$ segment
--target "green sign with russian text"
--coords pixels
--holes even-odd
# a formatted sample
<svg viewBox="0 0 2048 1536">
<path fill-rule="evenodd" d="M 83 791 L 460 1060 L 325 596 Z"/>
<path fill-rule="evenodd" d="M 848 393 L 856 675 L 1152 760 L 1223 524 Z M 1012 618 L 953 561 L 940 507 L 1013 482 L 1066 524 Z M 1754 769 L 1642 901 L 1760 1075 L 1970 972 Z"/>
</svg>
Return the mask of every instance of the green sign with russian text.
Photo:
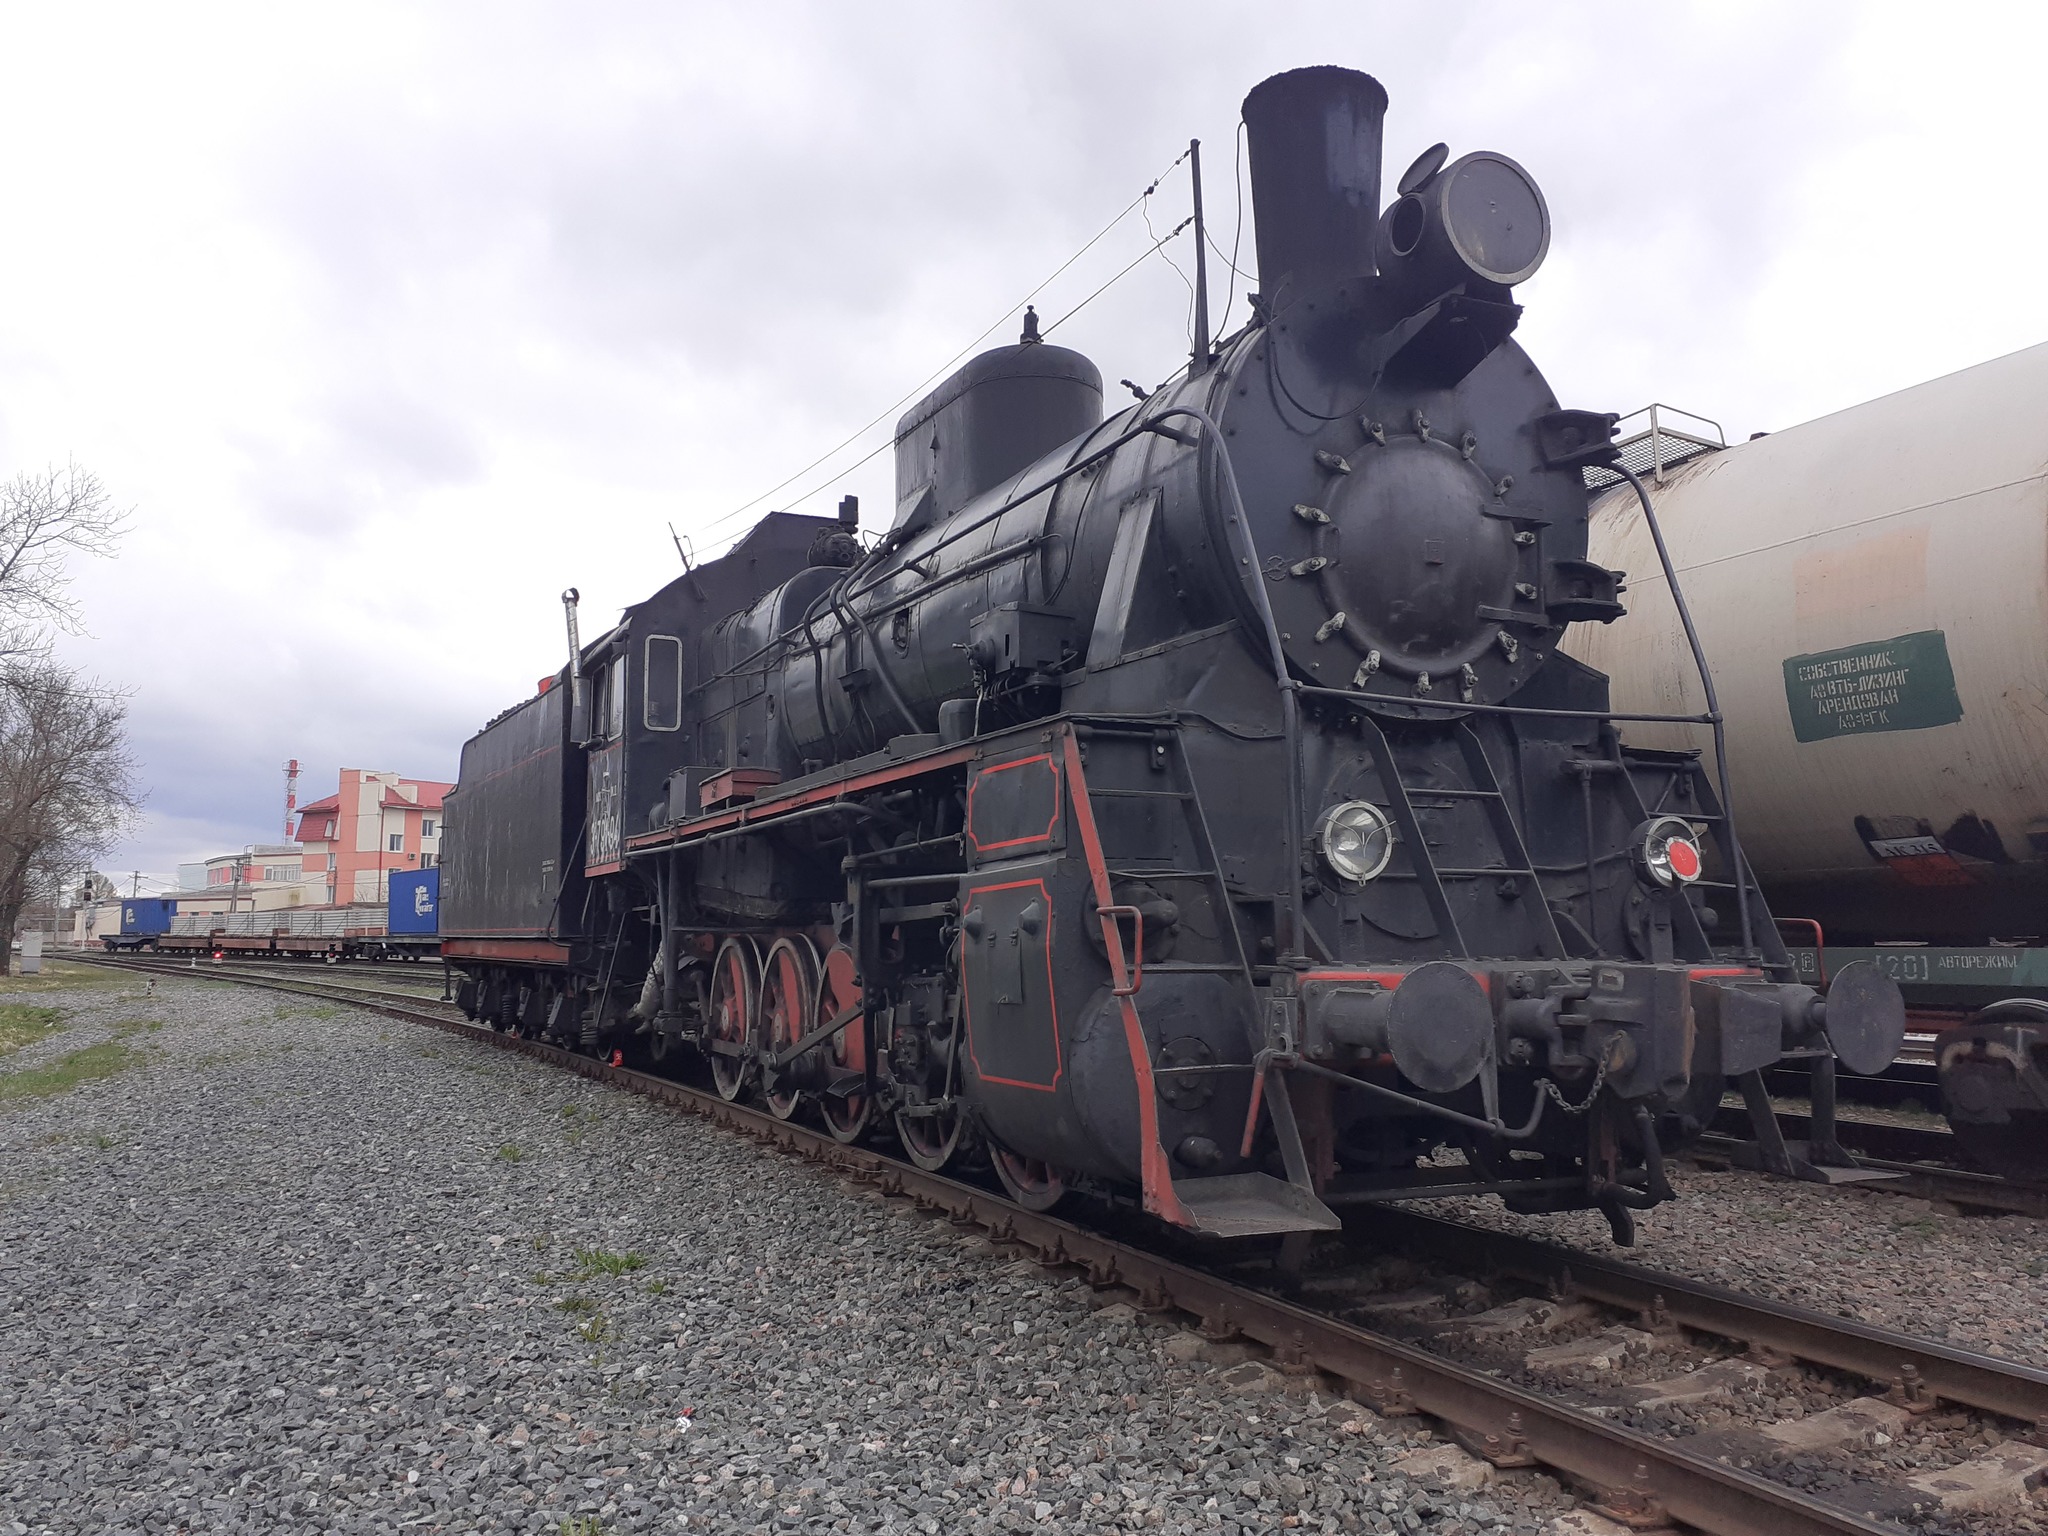
<svg viewBox="0 0 2048 1536">
<path fill-rule="evenodd" d="M 1943 632 L 1935 629 L 1825 652 L 1787 658 L 1783 664 L 1788 706 L 1797 741 L 1810 742 L 1847 735 L 1930 728 L 1960 721 L 1962 712 Z"/>
</svg>

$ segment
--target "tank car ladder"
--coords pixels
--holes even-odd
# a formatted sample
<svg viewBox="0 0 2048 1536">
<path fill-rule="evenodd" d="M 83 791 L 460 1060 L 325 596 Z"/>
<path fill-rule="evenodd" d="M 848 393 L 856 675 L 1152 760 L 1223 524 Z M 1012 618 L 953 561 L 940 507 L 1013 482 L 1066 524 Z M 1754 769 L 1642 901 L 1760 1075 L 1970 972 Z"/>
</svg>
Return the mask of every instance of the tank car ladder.
<svg viewBox="0 0 2048 1536">
<path fill-rule="evenodd" d="M 1399 763 L 1381 727 L 1366 713 L 1359 716 L 1397 830 L 1409 853 L 1410 864 L 1440 934 L 1458 958 L 1473 958 L 1445 892 L 1445 877 L 1525 881 L 1533 901 L 1527 904 L 1537 948 L 1544 958 L 1565 959 L 1567 952 L 1532 859 L 1523 840 L 1513 812 L 1481 740 L 1467 719 L 1456 723 L 1455 734 L 1472 787 L 1440 788 L 1404 781 Z M 1477 802 L 1483 809 L 1504 863 L 1498 866 L 1470 868 L 1441 867 L 1432 859 L 1414 803 L 1416 799 Z"/>
<path fill-rule="evenodd" d="M 1261 999 L 1179 726 L 1175 724 L 1152 731 L 1152 767 L 1170 775 L 1170 787 L 1146 789 L 1087 785 L 1074 734 L 1067 736 L 1068 768 L 1078 827 L 1088 860 L 1111 964 L 1112 990 L 1122 1006 L 1139 1094 L 1146 1209 L 1213 1236 L 1234 1237 L 1341 1229 L 1341 1219 L 1317 1197 L 1283 1075 L 1265 1073 L 1255 1059 L 1254 1116 L 1263 1084 L 1288 1178 L 1283 1180 L 1259 1171 L 1175 1178 L 1157 1130 L 1160 1079 L 1188 1069 L 1155 1066 L 1139 1017 L 1137 997 L 1146 974 L 1215 974 L 1231 981 L 1254 1032 L 1247 1044 L 1256 1056 L 1264 1042 L 1259 1036 Z M 1114 904 L 1113 883 L 1120 880 L 1204 888 L 1226 941 L 1224 958 L 1211 961 L 1144 961 L 1140 928 L 1135 970 L 1126 964 L 1120 919 L 1136 910 Z M 1091 801 L 1118 799 L 1173 801 L 1181 808 L 1193 861 L 1189 868 L 1111 868 L 1104 855 Z"/>
</svg>

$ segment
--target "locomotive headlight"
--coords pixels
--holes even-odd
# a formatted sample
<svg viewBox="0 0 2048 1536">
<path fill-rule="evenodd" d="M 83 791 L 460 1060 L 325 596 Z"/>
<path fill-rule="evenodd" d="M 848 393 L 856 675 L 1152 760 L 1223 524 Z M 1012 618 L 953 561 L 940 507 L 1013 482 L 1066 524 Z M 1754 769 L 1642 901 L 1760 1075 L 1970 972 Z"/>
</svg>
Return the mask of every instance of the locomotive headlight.
<svg viewBox="0 0 2048 1536">
<path fill-rule="evenodd" d="M 1652 885 L 1668 889 L 1678 888 L 1698 880 L 1703 871 L 1703 857 L 1691 825 L 1683 819 L 1675 816 L 1654 817 L 1637 830 L 1633 851 L 1639 876 Z"/>
<path fill-rule="evenodd" d="M 1394 836 L 1390 820 L 1380 808 L 1365 801 L 1342 802 L 1324 813 L 1317 826 L 1317 838 L 1323 860 L 1338 877 L 1355 884 L 1369 883 L 1385 870 L 1393 853 Z"/>
</svg>

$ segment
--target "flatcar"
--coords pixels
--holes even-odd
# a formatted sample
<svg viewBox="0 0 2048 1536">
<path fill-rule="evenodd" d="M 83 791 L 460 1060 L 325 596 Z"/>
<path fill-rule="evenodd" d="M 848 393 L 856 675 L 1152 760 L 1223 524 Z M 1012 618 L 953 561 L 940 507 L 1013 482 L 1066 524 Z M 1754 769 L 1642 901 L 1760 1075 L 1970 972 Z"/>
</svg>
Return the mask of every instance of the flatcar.
<svg viewBox="0 0 2048 1536">
<path fill-rule="evenodd" d="M 317 960 L 334 964 L 348 961 L 427 960 L 438 958 L 440 950 L 438 927 L 440 870 L 433 868 L 389 873 L 384 906 L 306 907 L 223 914 L 195 913 L 178 922 L 174 914 L 161 919 L 163 924 L 123 947 L 218 957 L 250 957 Z"/>
<path fill-rule="evenodd" d="M 1732 814 L 1697 747 L 1643 749 L 1624 740 L 1603 676 L 1558 650 L 1566 626 L 1620 615 L 1621 578 L 1587 559 L 1587 468 L 1612 460 L 1613 415 L 1562 408 L 1518 343 L 1516 290 L 1548 252 L 1550 215 L 1533 178 L 1506 155 L 1432 148 L 1381 202 L 1383 88 L 1355 70 L 1311 67 L 1267 79 L 1243 103 L 1260 284 L 1251 319 L 1134 404 L 1106 417 L 1097 366 L 1037 333 L 975 357 L 900 420 L 888 527 L 868 540 L 850 499 L 835 518 L 769 513 L 722 557 L 686 571 L 586 642 L 569 592 L 569 663 L 465 746 L 444 842 L 443 945 L 473 1016 L 598 1051 L 698 1058 L 721 1093 L 818 1120 L 838 1138 L 891 1137 L 918 1166 L 987 1172 L 1033 1209 L 1083 1189 L 1216 1239 L 1307 1234 L 1339 1226 L 1343 1208 L 1459 1190 L 1494 1193 L 1522 1212 L 1599 1208 L 1625 1243 L 1636 1212 L 1671 1196 L 1662 1157 L 1718 1104 L 1724 1082 L 1781 1062 L 1888 1061 L 1904 1027 L 1899 990 L 1872 966 L 1847 966 L 1824 993 L 1799 981 L 1739 851 Z"/>
</svg>

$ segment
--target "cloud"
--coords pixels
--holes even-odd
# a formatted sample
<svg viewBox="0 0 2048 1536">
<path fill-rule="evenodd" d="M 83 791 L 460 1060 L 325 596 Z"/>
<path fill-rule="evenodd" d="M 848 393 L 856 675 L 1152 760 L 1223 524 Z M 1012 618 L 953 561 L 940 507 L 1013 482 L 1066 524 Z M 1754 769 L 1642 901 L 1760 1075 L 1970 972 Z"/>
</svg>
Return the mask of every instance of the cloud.
<svg viewBox="0 0 2048 1536">
<path fill-rule="evenodd" d="M 121 557 L 76 572 L 93 633 L 66 651 L 133 692 L 136 742 L 155 794 L 146 826 L 118 862 L 152 868 L 273 834 L 287 756 L 317 796 L 344 764 L 450 777 L 461 740 L 559 663 L 561 588 L 583 589 L 587 623 L 639 598 L 674 569 L 668 524 L 712 547 L 747 525 L 729 515 L 904 396 L 1032 289 L 1200 136 L 1212 228 L 1229 245 L 1238 101 L 1266 73 L 1321 61 L 1369 68 L 1389 87 L 1388 172 L 1437 139 L 1519 158 L 1545 186 L 1556 229 L 1549 266 L 1525 287 L 1522 337 L 1566 404 L 1624 410 L 1657 397 L 1720 418 L 1740 437 L 2040 339 L 2048 304 L 2014 267 L 2048 219 L 2010 180 L 2036 153 L 2030 72 L 2044 23 L 2001 9 L 1997 49 L 1951 15 L 1876 5 L 1625 7 L 1160 4 L 361 6 L 342 13 L 275 8 L 48 7 L 0 19 L 0 189 L 28 232 L 0 253 L 0 469 L 77 456 L 139 513 Z M 1164 378 L 1185 352 L 1188 290 L 1165 261 L 1148 259 L 1058 333 L 1116 377 Z M 1038 298 L 1055 320 L 1145 248 L 1144 223 L 1129 218 Z M 892 502 L 887 454 L 833 482 L 879 431 L 762 504 L 856 492 L 877 516 Z M 1169 228 L 1187 209 L 1186 167 L 1161 181 L 1153 224 Z"/>
</svg>

